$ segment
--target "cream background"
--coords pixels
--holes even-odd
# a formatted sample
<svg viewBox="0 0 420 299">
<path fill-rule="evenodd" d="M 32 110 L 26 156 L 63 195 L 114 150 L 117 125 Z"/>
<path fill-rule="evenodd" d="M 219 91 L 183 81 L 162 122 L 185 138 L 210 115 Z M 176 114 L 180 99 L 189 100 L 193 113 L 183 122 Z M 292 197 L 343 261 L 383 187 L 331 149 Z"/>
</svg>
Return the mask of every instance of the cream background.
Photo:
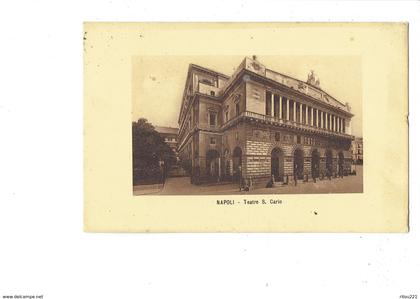
<svg viewBox="0 0 420 299">
<path fill-rule="evenodd" d="M 266 231 L 311 232 L 352 232 L 407 231 L 408 181 L 407 122 L 407 27 L 403 24 L 329 24 L 325 23 L 313 24 L 261 24 L 153 24 L 131 23 L 85 23 L 85 92 L 85 231 L 156 231 L 160 232 L 175 231 L 236 231 L 259 232 Z M 364 194 L 289 195 L 255 196 L 246 195 L 232 196 L 237 199 L 264 198 L 283 199 L 283 205 L 275 206 L 217 206 L 214 201 L 230 197 L 204 196 L 132 196 L 131 176 L 132 56 L 141 55 L 250 55 L 250 51 L 257 55 L 323 55 L 334 56 L 338 55 L 361 56 L 362 61 L 364 162 Z"/>
</svg>

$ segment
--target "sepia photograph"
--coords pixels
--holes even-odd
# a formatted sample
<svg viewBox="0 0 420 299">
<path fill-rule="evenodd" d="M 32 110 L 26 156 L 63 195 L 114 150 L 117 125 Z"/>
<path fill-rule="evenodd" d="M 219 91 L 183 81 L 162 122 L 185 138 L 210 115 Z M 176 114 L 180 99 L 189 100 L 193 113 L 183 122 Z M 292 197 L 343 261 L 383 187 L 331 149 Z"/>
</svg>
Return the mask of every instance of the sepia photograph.
<svg viewBox="0 0 420 299">
<path fill-rule="evenodd" d="M 132 57 L 133 73 L 132 84 L 133 106 L 132 121 L 133 195 L 203 195 L 238 194 L 359 193 L 363 192 L 363 154 L 361 60 L 359 56 L 174 56 L 136 56 Z"/>
</svg>

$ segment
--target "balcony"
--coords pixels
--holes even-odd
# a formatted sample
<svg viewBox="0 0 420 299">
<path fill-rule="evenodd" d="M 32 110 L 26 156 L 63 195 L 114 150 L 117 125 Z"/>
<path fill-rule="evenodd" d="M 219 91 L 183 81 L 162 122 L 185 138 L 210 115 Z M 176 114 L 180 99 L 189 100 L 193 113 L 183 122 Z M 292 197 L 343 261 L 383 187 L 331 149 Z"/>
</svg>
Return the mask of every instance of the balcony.
<svg viewBox="0 0 420 299">
<path fill-rule="evenodd" d="M 248 111 L 245 111 L 239 115 L 229 120 L 229 121 L 222 125 L 221 129 L 223 130 L 237 123 L 241 120 L 252 121 L 280 127 L 285 128 L 297 130 L 310 133 L 324 135 L 333 136 L 352 139 L 354 137 L 348 134 L 334 131 L 309 125 L 304 124 L 271 116 L 265 115 L 260 114 Z"/>
<path fill-rule="evenodd" d="M 199 83 L 198 87 L 199 85 L 198 91 L 199 93 L 208 95 L 212 96 L 216 96 L 215 97 L 220 95 L 220 89 L 214 86 L 200 82 Z"/>
</svg>

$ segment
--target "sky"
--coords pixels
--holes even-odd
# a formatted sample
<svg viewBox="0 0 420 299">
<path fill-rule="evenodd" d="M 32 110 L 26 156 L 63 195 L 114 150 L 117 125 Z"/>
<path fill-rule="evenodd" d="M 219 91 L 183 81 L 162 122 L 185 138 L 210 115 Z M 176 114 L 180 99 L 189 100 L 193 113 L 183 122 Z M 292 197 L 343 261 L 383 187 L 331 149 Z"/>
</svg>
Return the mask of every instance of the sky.
<svg viewBox="0 0 420 299">
<path fill-rule="evenodd" d="M 178 117 L 189 64 L 193 63 L 231 76 L 245 56 L 190 56 L 162 55 L 160 56 L 134 56 L 132 60 L 132 120 L 136 121 L 142 117 L 147 119 L 155 126 L 165 126 L 178 127 Z M 329 94 L 343 103 L 348 102 L 354 115 L 352 122 L 352 134 L 358 136 L 362 136 L 362 81 L 361 60 L 360 56 L 258 56 L 257 59 L 267 68 L 301 80 L 306 81 L 308 73 L 313 70 L 320 80 L 320 87 Z"/>
</svg>

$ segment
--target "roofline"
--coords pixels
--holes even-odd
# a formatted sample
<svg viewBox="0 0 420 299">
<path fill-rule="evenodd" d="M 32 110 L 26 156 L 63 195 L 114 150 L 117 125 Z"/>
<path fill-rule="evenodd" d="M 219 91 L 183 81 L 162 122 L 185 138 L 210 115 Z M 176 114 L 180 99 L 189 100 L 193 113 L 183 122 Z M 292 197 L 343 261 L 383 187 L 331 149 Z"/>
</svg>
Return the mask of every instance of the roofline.
<svg viewBox="0 0 420 299">
<path fill-rule="evenodd" d="M 226 79 L 228 79 L 232 76 L 228 76 L 222 73 L 205 67 L 195 64 L 191 63 L 190 66 L 191 68 L 195 68 L 202 71 L 208 72 L 212 74 L 224 77 Z"/>
<path fill-rule="evenodd" d="M 188 84 L 191 71 L 191 64 L 189 64 L 189 65 L 185 82 L 184 89 L 183 93 L 182 100 L 180 107 L 178 121 L 179 127 L 181 127 L 180 125 L 181 111 L 182 113 L 183 103 L 185 98 L 187 87 Z"/>
<path fill-rule="evenodd" d="M 348 111 L 339 108 L 327 103 L 321 101 L 307 94 L 302 93 L 297 90 L 291 88 L 281 83 L 266 77 L 250 71 L 245 69 L 245 73 L 259 77 L 260 79 L 269 81 L 270 83 L 274 83 L 275 85 L 279 85 L 289 89 L 293 92 L 298 94 L 299 95 L 305 96 L 309 98 L 317 103 L 321 105 L 324 105 L 330 108 L 341 112 L 348 115 L 349 116 L 353 118 L 354 114 Z M 233 80 L 236 81 L 236 80 L 237 79 Z"/>
<path fill-rule="evenodd" d="M 211 69 L 200 66 L 196 64 L 190 63 L 188 67 L 187 76 L 185 82 L 183 95 L 182 99 L 184 99 L 185 98 L 188 82 L 192 69 L 195 69 L 215 75 L 223 77 L 226 79 L 228 79 L 231 77 L 222 73 L 215 71 Z M 180 120 L 183 104 L 183 100 L 180 107 L 180 108 L 178 120 L 178 124 L 180 124 L 181 118 Z"/>
<path fill-rule="evenodd" d="M 307 85 L 324 93 L 335 100 L 336 101 L 340 103 L 341 105 L 346 106 L 345 104 L 338 100 L 333 96 L 328 93 L 324 90 L 319 87 L 313 86 L 315 85 L 309 84 L 309 83 L 296 78 L 290 76 L 271 69 L 265 68 L 271 71 L 279 74 L 283 76 L 291 79 L 296 80 Z"/>
<path fill-rule="evenodd" d="M 187 78 L 184 89 L 183 100 L 185 97 L 188 80 L 189 76 L 190 78 L 191 70 L 194 68 L 198 70 L 206 72 L 215 75 L 221 76 L 228 80 L 233 76 L 228 76 L 224 74 L 202 66 L 196 64 L 190 63 L 188 69 Z M 342 105 L 342 106 L 347 107 L 347 105 L 342 102 L 335 97 L 330 94 L 319 87 L 314 86 L 306 82 L 301 80 L 271 69 L 265 67 L 265 69 L 278 74 L 285 77 L 292 79 L 307 85 L 325 94 L 330 97 L 335 101 Z M 327 103 L 322 102 L 306 94 L 299 92 L 299 94 L 303 94 L 317 102 L 328 106 L 348 114 L 352 117 L 355 116 L 350 111 L 342 110 Z M 247 69 L 244 69 L 238 73 L 236 78 L 230 82 L 229 86 L 226 86 L 223 94 L 218 97 L 223 99 L 228 89 L 233 85 L 237 78 L 241 76 L 242 71 Z M 266 77 L 266 75 L 262 76 L 253 72 L 249 72 L 256 75 L 262 78 L 269 80 L 286 87 L 289 88 L 288 86 L 276 81 Z M 182 101 L 179 113 L 178 123 L 181 128 L 180 120 L 183 105 L 183 101 Z"/>
</svg>

